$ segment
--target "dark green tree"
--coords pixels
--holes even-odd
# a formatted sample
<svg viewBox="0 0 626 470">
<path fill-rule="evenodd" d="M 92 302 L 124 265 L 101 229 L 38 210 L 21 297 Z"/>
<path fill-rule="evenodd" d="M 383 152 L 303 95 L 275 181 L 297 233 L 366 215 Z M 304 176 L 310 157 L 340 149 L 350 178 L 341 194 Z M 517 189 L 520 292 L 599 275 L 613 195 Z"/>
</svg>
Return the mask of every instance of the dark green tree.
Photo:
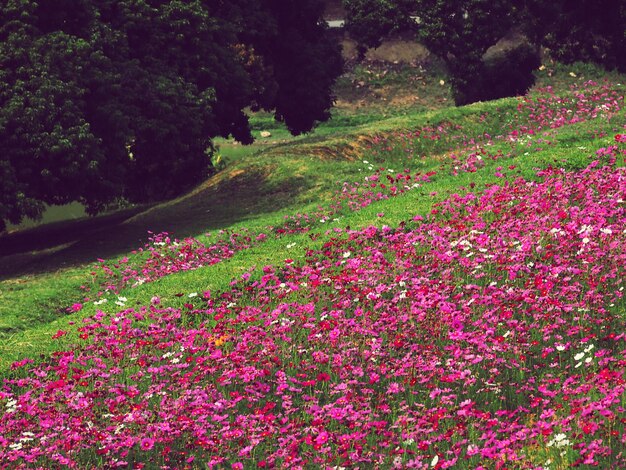
<svg viewBox="0 0 626 470">
<path fill-rule="evenodd" d="M 328 119 L 333 100 L 331 87 L 342 68 L 339 46 L 331 40 L 321 19 L 323 4 L 317 0 L 0 0 L 0 225 L 7 221 L 17 223 L 25 216 L 37 218 L 45 204 L 59 204 L 80 200 L 94 214 L 120 196 L 136 203 L 173 197 L 206 177 L 210 170 L 211 138 L 217 136 L 231 136 L 244 143 L 253 142 L 245 108 L 272 110 L 294 135 L 311 130 L 317 122 Z"/>
<path fill-rule="evenodd" d="M 346 31 L 358 42 L 359 59 L 363 58 L 368 48 L 375 48 L 381 45 L 384 38 L 394 33 L 415 30 L 417 25 L 413 18 L 415 6 L 415 0 L 344 0 L 344 5 L 346 12 Z"/>
<path fill-rule="evenodd" d="M 488 73 L 483 57 L 486 51 L 508 32 L 514 23 L 515 11 L 512 7 L 510 0 L 461 0 L 453 2 L 442 0 L 419 0 L 420 30 L 420 39 L 425 46 L 445 62 L 449 71 L 456 104 L 461 105 L 481 100 L 492 99 L 489 87 L 485 86 L 484 79 Z"/>
<path fill-rule="evenodd" d="M 521 18 L 521 13 L 512 0 L 460 0 L 456 1 L 434 0 L 343 0 L 348 14 L 348 29 L 355 39 L 369 47 L 375 46 L 389 31 L 416 27 L 406 20 L 411 14 L 419 17 L 418 38 L 430 51 L 442 59 L 448 68 L 456 104 L 460 105 L 478 101 L 513 95 L 526 90 L 533 82 L 532 69 L 539 65 L 536 51 L 532 47 L 517 51 L 512 57 L 513 63 L 504 64 L 507 68 L 521 70 L 521 74 L 510 76 L 504 75 L 496 78 L 497 88 L 493 88 L 493 75 L 502 67 L 500 62 L 496 68 L 483 60 L 486 51 L 507 33 Z M 378 21 L 366 13 L 367 7 L 371 10 L 381 9 L 387 13 Z"/>
<path fill-rule="evenodd" d="M 551 56 L 559 61 L 570 63 L 575 61 L 594 62 L 611 69 L 618 68 L 621 72 L 626 71 L 626 59 L 624 53 L 626 49 L 626 2 L 622 0 L 520 0 L 527 12 L 526 30 L 535 41 L 548 48 Z"/>
</svg>

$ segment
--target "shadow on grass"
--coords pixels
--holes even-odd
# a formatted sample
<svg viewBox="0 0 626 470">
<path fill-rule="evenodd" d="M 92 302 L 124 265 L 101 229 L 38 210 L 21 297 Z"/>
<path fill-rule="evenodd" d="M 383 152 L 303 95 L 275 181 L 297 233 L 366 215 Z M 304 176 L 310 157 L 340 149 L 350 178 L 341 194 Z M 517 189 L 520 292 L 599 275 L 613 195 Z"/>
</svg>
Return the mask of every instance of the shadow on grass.
<svg viewBox="0 0 626 470">
<path fill-rule="evenodd" d="M 98 258 L 113 258 L 143 246 L 149 236 L 148 232 L 168 232 L 178 238 L 198 235 L 210 231 L 224 228 L 253 216 L 275 212 L 288 207 L 299 193 L 307 190 L 310 185 L 305 178 L 295 176 L 280 180 L 278 189 L 275 181 L 270 181 L 274 167 L 268 165 L 255 167 L 228 169 L 216 175 L 182 197 L 159 205 L 140 207 L 90 219 L 54 223 L 13 233 L 0 237 L 0 280 L 61 269 L 93 262 Z"/>
</svg>

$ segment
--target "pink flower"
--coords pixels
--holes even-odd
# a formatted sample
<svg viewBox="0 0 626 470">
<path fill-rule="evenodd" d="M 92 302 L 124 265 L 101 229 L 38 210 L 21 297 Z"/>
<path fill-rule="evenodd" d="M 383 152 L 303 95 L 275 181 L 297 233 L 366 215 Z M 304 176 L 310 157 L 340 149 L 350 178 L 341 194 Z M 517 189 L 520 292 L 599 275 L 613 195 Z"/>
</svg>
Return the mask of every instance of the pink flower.
<svg viewBox="0 0 626 470">
<path fill-rule="evenodd" d="M 315 440 L 316 443 L 320 445 L 322 445 L 326 443 L 329 439 L 329 434 L 325 431 L 323 431 L 319 433 Z"/>
<path fill-rule="evenodd" d="M 140 447 L 143 451 L 147 451 L 152 449 L 154 445 L 154 440 L 146 437 L 146 438 L 141 439 L 140 446 Z"/>
</svg>

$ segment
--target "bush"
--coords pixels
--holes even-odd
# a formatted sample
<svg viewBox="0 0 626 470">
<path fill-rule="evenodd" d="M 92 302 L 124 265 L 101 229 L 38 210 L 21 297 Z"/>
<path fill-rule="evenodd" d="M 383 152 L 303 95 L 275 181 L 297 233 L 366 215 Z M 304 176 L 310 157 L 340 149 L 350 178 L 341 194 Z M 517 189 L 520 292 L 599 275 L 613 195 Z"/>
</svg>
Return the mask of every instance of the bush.
<svg viewBox="0 0 626 470">
<path fill-rule="evenodd" d="M 525 94 L 534 85 L 535 79 L 533 73 L 541 64 L 539 50 L 525 38 L 518 37 L 517 41 L 513 42 L 502 48 L 495 46 L 487 51 L 483 57 L 485 72 L 483 83 L 483 100 L 489 100 Z"/>
</svg>

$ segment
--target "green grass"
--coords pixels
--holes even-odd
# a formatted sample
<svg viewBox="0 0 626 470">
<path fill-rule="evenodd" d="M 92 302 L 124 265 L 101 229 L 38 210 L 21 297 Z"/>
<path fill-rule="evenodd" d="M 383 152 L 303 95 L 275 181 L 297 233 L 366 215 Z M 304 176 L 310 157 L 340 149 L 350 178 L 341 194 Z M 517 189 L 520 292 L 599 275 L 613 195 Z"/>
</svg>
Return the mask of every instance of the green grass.
<svg viewBox="0 0 626 470">
<path fill-rule="evenodd" d="M 416 79 L 422 71 L 400 69 L 388 72 L 355 70 L 355 78 L 345 78 L 337 85 L 346 103 L 368 100 L 369 105 L 337 108 L 333 120 L 323 124 L 312 134 L 292 138 L 266 114 L 254 114 L 251 121 L 254 135 L 268 129 L 273 135 L 250 146 L 241 146 L 225 140 L 217 141 L 224 165 L 217 175 L 181 198 L 157 206 L 137 208 L 95 219 L 56 223 L 23 231 L 1 240 L 0 257 L 0 376 L 10 374 L 10 363 L 24 357 L 40 357 L 78 341 L 75 331 L 81 320 L 95 312 L 94 302 L 86 302 L 82 312 L 68 314 L 68 308 L 88 295 L 80 286 L 93 289 L 91 272 L 96 258 L 113 259 L 127 255 L 145 241 L 147 231 L 168 231 L 178 238 L 193 236 L 204 240 L 204 234 L 224 229 L 262 231 L 268 226 L 279 225 L 287 215 L 312 212 L 321 204 L 327 204 L 341 182 L 361 180 L 365 175 L 361 159 L 375 157 L 366 149 L 373 137 L 445 122 L 462 125 L 468 135 L 505 132 L 518 100 L 512 98 L 458 108 L 450 107 L 449 89 L 439 84 L 439 76 Z M 181 302 L 176 293 L 226 290 L 232 279 L 250 268 L 281 262 L 284 258 L 303 259 L 307 248 L 320 247 L 327 230 L 334 227 L 358 228 L 373 224 L 394 226 L 418 214 L 427 214 L 435 203 L 474 184 L 475 190 L 503 182 L 495 173 L 497 167 L 515 166 L 514 170 L 503 170 L 511 177 L 533 178 L 537 169 L 551 165 L 581 169 L 591 160 L 580 147 L 592 149 L 611 143 L 613 131 L 626 123 L 623 111 L 608 129 L 605 121 L 592 121 L 565 127 L 555 131 L 556 144 L 526 157 L 523 148 L 516 149 L 508 159 L 488 163 L 478 173 L 437 172 L 429 185 L 396 198 L 378 202 L 358 212 L 342 214 L 338 222 L 318 223 L 309 234 L 269 239 L 266 243 L 238 253 L 232 258 L 216 265 L 174 275 L 119 293 L 129 299 L 127 305 L 145 304 L 158 292 L 166 305 L 178 306 Z M 571 84 L 590 79 L 600 80 L 603 72 L 579 64 L 572 67 L 554 66 L 538 73 L 538 84 L 544 86 L 550 84 L 563 94 Z M 377 163 L 400 170 L 403 164 L 420 171 L 439 170 L 441 164 L 438 156 L 446 145 L 434 143 L 423 148 L 424 159 L 407 161 L 400 153 L 391 152 Z M 407 95 L 413 88 L 411 77 L 424 89 L 426 97 L 421 103 L 391 107 L 370 96 L 361 97 L 362 90 L 391 90 L 391 96 Z M 50 337 L 58 330 L 70 331 L 67 335 L 53 341 Z M 348 93 L 355 81 L 367 83 Z M 607 137 L 595 138 L 600 131 L 609 132 Z M 616 81 L 625 78 L 610 74 L 609 79 Z M 501 143 L 489 149 L 496 151 Z"/>
</svg>

